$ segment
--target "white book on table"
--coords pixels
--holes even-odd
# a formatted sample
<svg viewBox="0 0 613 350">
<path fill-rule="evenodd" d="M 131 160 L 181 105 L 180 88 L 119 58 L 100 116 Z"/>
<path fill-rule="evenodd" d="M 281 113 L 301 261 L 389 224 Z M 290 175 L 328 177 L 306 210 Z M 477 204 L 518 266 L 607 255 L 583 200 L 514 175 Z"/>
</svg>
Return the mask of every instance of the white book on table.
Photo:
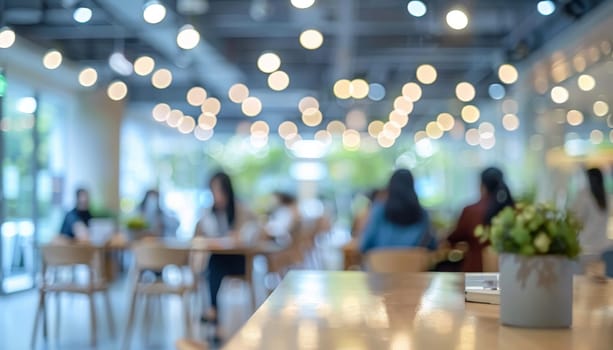
<svg viewBox="0 0 613 350">
<path fill-rule="evenodd" d="M 470 302 L 492 304 L 500 304 L 499 273 L 465 273 L 465 301 Z"/>
</svg>

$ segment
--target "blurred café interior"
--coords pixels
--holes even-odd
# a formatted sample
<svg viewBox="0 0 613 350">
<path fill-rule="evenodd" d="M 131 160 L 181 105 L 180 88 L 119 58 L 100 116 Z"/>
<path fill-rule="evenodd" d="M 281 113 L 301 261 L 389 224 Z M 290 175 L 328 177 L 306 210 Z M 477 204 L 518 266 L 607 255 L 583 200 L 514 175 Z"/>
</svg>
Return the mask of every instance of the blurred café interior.
<svg viewBox="0 0 613 350">
<path fill-rule="evenodd" d="M 410 349 L 544 348 L 520 331 L 499 326 L 491 310 L 464 310 L 464 290 L 459 305 L 447 289 L 472 251 L 468 244 L 449 239 L 465 206 L 477 202 L 484 192 L 484 170 L 495 166 L 516 203 L 547 202 L 559 209 L 570 208 L 587 185 L 586 169 L 600 169 L 606 215 L 599 245 L 604 253 L 613 234 L 613 223 L 605 224 L 613 211 L 606 203 L 613 193 L 613 0 L 128 0 L 0 0 L 0 349 L 118 349 Z M 386 283 L 366 267 L 364 229 L 373 225 L 377 202 L 393 197 L 395 174 L 408 180 L 432 228 L 432 242 L 411 244 L 436 247 L 437 261 L 424 268 L 432 279 L 405 314 L 393 310 L 394 303 L 378 294 Z M 600 274 L 603 307 L 587 314 L 575 303 L 575 327 L 560 333 L 559 349 L 610 349 L 613 337 L 600 330 L 613 327 L 613 288 L 605 284 L 613 274 L 613 262 L 599 256 L 586 273 Z M 385 295 L 416 297 L 411 288 Z M 479 255 L 477 272 L 489 272 Z M 534 337 L 549 338 L 544 330 Z"/>
</svg>

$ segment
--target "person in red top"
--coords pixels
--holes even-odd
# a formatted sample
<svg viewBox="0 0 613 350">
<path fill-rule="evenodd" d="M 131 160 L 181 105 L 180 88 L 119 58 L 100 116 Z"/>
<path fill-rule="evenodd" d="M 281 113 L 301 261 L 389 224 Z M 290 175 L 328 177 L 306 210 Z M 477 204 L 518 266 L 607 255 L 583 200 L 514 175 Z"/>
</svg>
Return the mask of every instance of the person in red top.
<svg viewBox="0 0 613 350">
<path fill-rule="evenodd" d="M 468 251 L 465 253 L 462 265 L 462 272 L 483 272 L 482 259 L 482 252 L 484 247 L 488 245 L 488 242 L 483 243 L 474 235 L 475 228 L 479 225 L 489 225 L 493 217 L 497 215 L 501 210 L 507 206 L 513 206 L 514 202 L 501 170 L 495 167 L 491 167 L 484 170 L 481 174 L 481 197 L 478 202 L 464 208 L 458 220 L 455 230 L 451 233 L 447 239 L 451 245 L 455 245 L 461 242 L 465 242 L 468 246 Z"/>
</svg>

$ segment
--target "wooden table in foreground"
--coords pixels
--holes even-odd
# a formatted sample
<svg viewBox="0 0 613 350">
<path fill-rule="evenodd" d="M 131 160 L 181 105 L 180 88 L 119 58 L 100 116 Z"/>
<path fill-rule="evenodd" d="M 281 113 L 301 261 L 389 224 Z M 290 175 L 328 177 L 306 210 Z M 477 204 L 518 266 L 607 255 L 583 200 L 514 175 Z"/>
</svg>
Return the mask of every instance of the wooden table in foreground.
<svg viewBox="0 0 613 350">
<path fill-rule="evenodd" d="M 230 350 L 269 349 L 344 349 L 351 350 L 374 349 L 378 350 L 433 349 L 507 349 L 511 350 L 562 349 L 613 349 L 613 282 L 599 284 L 582 277 L 575 278 L 574 323 L 571 329 L 551 330 L 525 329 L 506 327 L 499 324 L 499 306 L 464 302 L 464 274 L 440 273 L 378 275 L 360 272 L 320 272 L 296 271 L 288 274 L 280 285 L 239 332 L 232 337 L 223 349 Z"/>
</svg>

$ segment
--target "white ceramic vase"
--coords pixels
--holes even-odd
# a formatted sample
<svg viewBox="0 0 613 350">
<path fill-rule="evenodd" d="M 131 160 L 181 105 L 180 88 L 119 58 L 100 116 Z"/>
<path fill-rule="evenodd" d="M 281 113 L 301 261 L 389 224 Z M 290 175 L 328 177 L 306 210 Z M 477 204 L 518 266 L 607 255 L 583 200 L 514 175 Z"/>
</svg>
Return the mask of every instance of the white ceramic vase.
<svg viewBox="0 0 613 350">
<path fill-rule="evenodd" d="M 499 263 L 500 267 L 500 283 L 501 293 L 500 320 L 503 325 L 530 328 L 566 328 L 572 326 L 573 276 L 573 262 L 564 256 L 547 255 L 541 256 L 525 256 L 513 254 L 501 254 Z"/>
</svg>

